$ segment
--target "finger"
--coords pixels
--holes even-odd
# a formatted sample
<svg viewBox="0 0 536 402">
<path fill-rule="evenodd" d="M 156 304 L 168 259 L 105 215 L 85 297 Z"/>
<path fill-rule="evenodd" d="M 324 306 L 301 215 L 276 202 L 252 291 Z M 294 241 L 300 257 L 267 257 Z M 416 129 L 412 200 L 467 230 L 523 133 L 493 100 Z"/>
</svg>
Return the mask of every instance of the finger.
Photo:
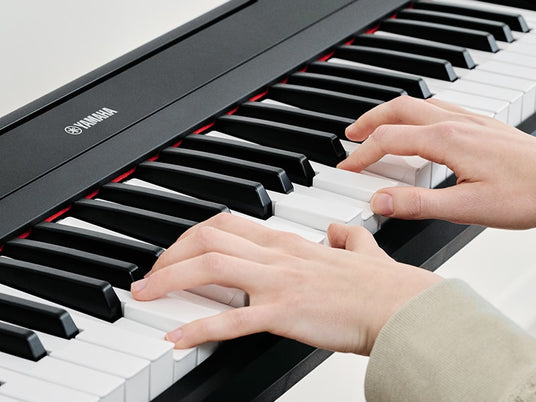
<svg viewBox="0 0 536 402">
<path fill-rule="evenodd" d="M 274 315 L 274 309 L 269 305 L 253 306 L 243 308 L 239 308 L 227 311 L 214 316 L 194 321 L 166 334 L 166 339 L 175 343 L 175 347 L 181 349 L 193 347 L 206 342 L 232 339 L 243 336 L 265 331 L 270 331 L 269 322 L 273 321 Z"/>
<path fill-rule="evenodd" d="M 457 123 L 450 122 L 448 123 L 441 123 L 425 126 L 395 125 L 384 125 L 379 127 L 355 150 L 344 160 L 338 164 L 338 168 L 352 171 L 359 172 L 388 154 L 401 155 L 418 155 L 428 160 L 442 164 L 446 164 L 446 159 L 450 151 L 451 145 L 455 140 L 453 133 L 456 132 Z M 450 135 L 443 135 L 448 132 Z"/>
<path fill-rule="evenodd" d="M 442 121 L 447 120 L 452 113 L 445 109 L 420 99 L 413 98 L 408 96 L 402 96 L 378 106 L 364 114 L 346 129 L 345 133 L 348 138 L 355 141 L 363 141 L 378 127 L 382 125 L 400 124 L 405 125 L 424 125 L 433 124 Z"/>
<path fill-rule="evenodd" d="M 387 255 L 378 245 L 373 236 L 369 231 L 362 227 L 356 226 L 350 226 L 339 224 L 331 224 L 328 228 L 327 234 L 331 247 L 345 249 L 350 251 L 364 253 L 370 255 L 385 257 Z"/>
<path fill-rule="evenodd" d="M 248 293 L 254 291 L 265 279 L 266 266 L 232 256 L 211 252 L 188 260 L 176 263 L 154 272 L 153 274 L 132 284 L 131 289 L 132 295 L 139 300 L 152 300 L 162 296 L 172 291 L 186 289 L 211 284 L 216 284 L 228 287 L 241 289 Z"/>
<path fill-rule="evenodd" d="M 251 259 L 257 262 L 264 263 L 273 260 L 273 252 L 268 248 L 259 246 L 255 243 L 234 234 L 222 230 L 216 227 L 207 225 L 201 225 L 194 231 L 192 231 L 190 235 L 180 239 L 168 248 L 158 259 L 146 277 L 169 265 L 195 257 L 210 252 L 215 252 L 246 259 Z"/>
<path fill-rule="evenodd" d="M 453 222 L 464 223 L 471 221 L 479 221 L 486 213 L 485 203 L 486 191 L 476 183 L 464 183 L 441 189 L 428 189 L 416 187 L 393 187 L 380 190 L 371 197 L 371 208 L 375 213 L 389 217 L 407 219 L 427 219 L 431 218 L 448 220 Z"/>
</svg>

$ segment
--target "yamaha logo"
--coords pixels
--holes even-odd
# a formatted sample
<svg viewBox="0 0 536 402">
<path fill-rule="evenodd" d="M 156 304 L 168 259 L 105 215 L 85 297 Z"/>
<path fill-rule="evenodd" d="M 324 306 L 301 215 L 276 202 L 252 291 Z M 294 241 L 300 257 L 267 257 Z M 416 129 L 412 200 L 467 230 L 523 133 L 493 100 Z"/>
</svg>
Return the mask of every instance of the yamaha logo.
<svg viewBox="0 0 536 402">
<path fill-rule="evenodd" d="M 66 126 L 64 130 L 67 134 L 74 135 L 78 135 L 82 133 L 82 129 L 78 127 L 74 126 Z"/>
<path fill-rule="evenodd" d="M 85 130 L 89 130 L 94 126 L 118 113 L 118 111 L 105 107 L 100 109 L 89 115 L 84 118 L 65 127 L 64 130 L 67 134 L 75 136 L 82 134 Z"/>
</svg>

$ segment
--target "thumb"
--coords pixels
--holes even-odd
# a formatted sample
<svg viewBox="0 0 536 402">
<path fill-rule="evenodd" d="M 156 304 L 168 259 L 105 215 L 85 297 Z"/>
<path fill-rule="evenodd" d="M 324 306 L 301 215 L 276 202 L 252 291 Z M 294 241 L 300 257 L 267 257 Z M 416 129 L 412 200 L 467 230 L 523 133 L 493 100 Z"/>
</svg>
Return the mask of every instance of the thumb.
<svg viewBox="0 0 536 402">
<path fill-rule="evenodd" d="M 468 209 L 473 204 L 467 201 L 474 197 L 474 193 L 468 191 L 464 186 L 456 185 L 456 186 L 440 189 L 429 189 L 417 187 L 395 187 L 383 189 L 376 192 L 372 197 L 370 201 L 371 208 L 374 213 L 388 217 L 407 219 L 428 219 L 432 218 L 448 220 L 458 222 L 465 221 L 472 216 L 475 212 Z"/>
</svg>

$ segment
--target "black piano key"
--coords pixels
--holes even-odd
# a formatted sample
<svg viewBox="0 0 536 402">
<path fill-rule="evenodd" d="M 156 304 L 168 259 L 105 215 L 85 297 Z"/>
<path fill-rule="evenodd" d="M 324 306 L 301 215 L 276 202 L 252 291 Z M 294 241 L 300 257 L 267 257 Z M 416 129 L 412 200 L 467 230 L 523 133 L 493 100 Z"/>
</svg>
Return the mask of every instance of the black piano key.
<svg viewBox="0 0 536 402">
<path fill-rule="evenodd" d="M 4 247 L 3 254 L 10 257 L 25 261 L 52 267 L 66 271 L 107 281 L 114 286 L 129 290 L 131 284 L 135 279 L 139 279 L 141 275 L 136 275 L 137 266 L 131 263 L 113 259 L 99 255 L 39 241 L 27 239 L 14 239 L 6 243 Z"/>
<path fill-rule="evenodd" d="M 513 42 L 514 38 L 510 29 L 505 23 L 473 17 L 456 15 L 442 12 L 427 10 L 418 10 L 407 9 L 399 11 L 396 18 L 413 20 L 424 21 L 458 27 L 483 31 L 491 33 L 497 41 Z"/>
<path fill-rule="evenodd" d="M 313 73 L 305 72 L 299 72 L 291 75 L 288 79 L 288 84 L 307 86 L 356 95 L 386 101 L 393 99 L 401 95 L 407 95 L 406 91 L 400 88 L 392 87 L 344 78 Z"/>
<path fill-rule="evenodd" d="M 276 84 L 269 89 L 268 97 L 275 100 L 294 106 L 315 111 L 327 113 L 349 118 L 356 118 L 383 102 L 382 100 L 374 99 L 355 95 L 351 95 L 339 92 L 288 84 Z"/>
<path fill-rule="evenodd" d="M 266 120 L 235 115 L 225 115 L 218 118 L 216 121 L 215 129 L 233 136 L 237 137 L 263 145 L 275 147 L 294 152 L 301 152 L 306 155 L 309 159 L 332 166 L 336 165 L 346 157 L 345 152 L 338 138 L 335 134 L 320 131 Z"/>
<path fill-rule="evenodd" d="M 173 244 L 180 235 L 189 228 L 199 222 L 172 216 L 142 209 L 108 202 L 106 201 L 82 199 L 75 202 L 71 210 L 72 217 L 73 216 L 105 228 L 166 248 Z"/>
<path fill-rule="evenodd" d="M 41 342 L 36 334 L 32 331 L 27 329 L 14 326 L 6 323 L 0 322 L 0 351 L 6 353 L 26 359 L 34 361 L 38 361 L 47 354 Z"/>
<path fill-rule="evenodd" d="M 35 240 L 59 245 L 101 255 L 120 260 L 131 262 L 138 266 L 138 268 L 145 272 L 149 270 L 163 252 L 164 248 L 150 244 L 120 237 L 97 232 L 90 230 L 54 223 L 43 222 L 33 227 L 29 238 Z"/>
<path fill-rule="evenodd" d="M 318 112 L 293 107 L 289 106 L 277 105 L 259 102 L 245 102 L 235 113 L 235 115 L 250 117 L 273 121 L 327 132 L 336 134 L 340 138 L 345 138 L 344 134 L 346 127 L 353 123 L 354 119 Z"/>
<path fill-rule="evenodd" d="M 536 2 L 535 4 L 533 0 L 479 0 L 477 1 L 481 1 L 485 4 L 486 3 L 492 3 L 507 6 L 519 8 L 536 11 Z"/>
<path fill-rule="evenodd" d="M 430 77 L 448 81 L 453 81 L 457 79 L 457 76 L 453 69 L 452 65 L 447 60 L 401 52 L 392 50 L 371 48 L 363 46 L 343 45 L 335 50 L 335 57 L 363 63 L 410 73 L 417 75 Z"/>
<path fill-rule="evenodd" d="M 476 64 L 472 58 L 468 50 L 463 47 L 440 43 L 419 43 L 410 39 L 384 37 L 379 35 L 363 34 L 354 37 L 354 45 L 394 50 L 447 60 L 454 66 L 470 69 L 474 68 Z"/>
<path fill-rule="evenodd" d="M 136 169 L 135 176 L 143 180 L 186 194 L 226 205 L 230 208 L 265 220 L 272 215 L 272 203 L 265 189 L 260 183 L 194 168 L 185 167 L 159 162 L 143 162 Z"/>
<path fill-rule="evenodd" d="M 0 293 L 0 320 L 17 325 L 60 337 L 66 339 L 70 339 L 77 335 L 79 331 L 71 317 L 66 310 L 56 307 L 32 301 L 6 294 Z"/>
<path fill-rule="evenodd" d="M 98 197 L 107 200 L 130 206 L 160 213 L 186 219 L 197 222 L 203 221 L 222 212 L 229 212 L 229 208 L 222 204 L 158 190 L 145 188 L 138 186 L 119 183 L 109 183 L 100 188 Z"/>
<path fill-rule="evenodd" d="M 431 92 L 426 83 L 422 78 L 386 71 L 377 71 L 366 67 L 354 66 L 349 66 L 337 63 L 317 62 L 313 62 L 308 67 L 307 71 L 315 73 L 338 76 L 340 77 L 364 81 L 389 86 L 402 88 L 411 96 L 419 98 L 426 99 L 432 96 Z"/>
<path fill-rule="evenodd" d="M 285 170 L 292 182 L 308 186 L 312 186 L 312 181 L 315 173 L 306 156 L 302 154 L 255 144 L 250 144 L 240 141 L 219 138 L 203 135 L 196 135 L 192 134 L 182 139 L 181 148 L 192 149 L 222 154 L 254 162 L 258 162 L 280 167 Z M 241 110 L 247 105 L 247 113 L 257 110 L 256 105 L 265 106 L 274 106 L 255 102 L 249 102 L 241 106 Z M 285 110 L 296 110 L 292 108 L 282 108 Z M 248 117 L 259 117 L 254 115 Z M 271 120 L 279 121 L 273 118 Z"/>
<path fill-rule="evenodd" d="M 396 19 L 383 20 L 380 24 L 380 30 L 425 39 L 442 43 L 447 43 L 490 52 L 497 52 L 499 48 L 495 38 L 488 32 L 450 26 L 441 24 L 410 20 Z"/>
<path fill-rule="evenodd" d="M 278 167 L 251 161 L 245 161 L 240 159 L 219 154 L 211 153 L 203 151 L 189 150 L 178 148 L 167 148 L 160 152 L 159 161 L 166 163 L 175 164 L 180 166 L 196 168 L 253 181 L 261 183 L 266 189 L 287 194 L 293 190 L 292 183 L 284 170 Z"/>
<path fill-rule="evenodd" d="M 0 283 L 25 292 L 48 300 L 104 320 L 109 322 L 113 322 L 122 317 L 121 304 L 111 285 L 105 281 L 72 273 L 41 265 L 0 256 Z"/>
<path fill-rule="evenodd" d="M 526 21 L 522 15 L 506 12 L 498 12 L 490 10 L 486 10 L 476 7 L 471 7 L 471 5 L 448 4 L 432 2 L 416 2 L 412 4 L 414 9 L 424 9 L 474 17 L 479 18 L 503 22 L 509 26 L 511 30 L 523 32 L 528 32 L 529 28 Z M 511 1 L 506 0 L 510 5 Z"/>
</svg>

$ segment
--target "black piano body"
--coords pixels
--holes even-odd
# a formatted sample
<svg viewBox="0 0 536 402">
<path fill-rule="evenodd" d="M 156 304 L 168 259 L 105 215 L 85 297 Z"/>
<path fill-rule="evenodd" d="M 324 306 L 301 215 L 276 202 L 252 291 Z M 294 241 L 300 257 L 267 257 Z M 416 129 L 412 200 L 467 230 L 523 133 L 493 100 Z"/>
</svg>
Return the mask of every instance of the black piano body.
<svg viewBox="0 0 536 402">
<path fill-rule="evenodd" d="M 209 124 L 219 115 L 223 114 L 330 51 L 333 46 L 343 43 L 353 34 L 367 30 L 408 3 L 402 0 L 327 0 L 323 1 L 291 0 L 234 0 L 24 107 L 2 118 L 0 124 L 0 244 L 15 237 L 84 196 L 189 134 Z M 214 355 L 157 398 L 158 401 L 191 400 L 273 400 L 283 393 L 328 356 L 329 352 L 268 334 L 260 334 L 224 343 Z M 376 234 L 377 241 L 395 259 L 434 270 L 481 231 L 480 227 L 459 225 L 433 220 L 410 222 L 392 220 Z M 534 115 L 519 127 L 528 132 L 536 131 L 536 119 Z M 101 119 L 87 120 L 94 113 L 101 113 Z M 453 177 L 441 185 L 453 184 Z"/>
</svg>

